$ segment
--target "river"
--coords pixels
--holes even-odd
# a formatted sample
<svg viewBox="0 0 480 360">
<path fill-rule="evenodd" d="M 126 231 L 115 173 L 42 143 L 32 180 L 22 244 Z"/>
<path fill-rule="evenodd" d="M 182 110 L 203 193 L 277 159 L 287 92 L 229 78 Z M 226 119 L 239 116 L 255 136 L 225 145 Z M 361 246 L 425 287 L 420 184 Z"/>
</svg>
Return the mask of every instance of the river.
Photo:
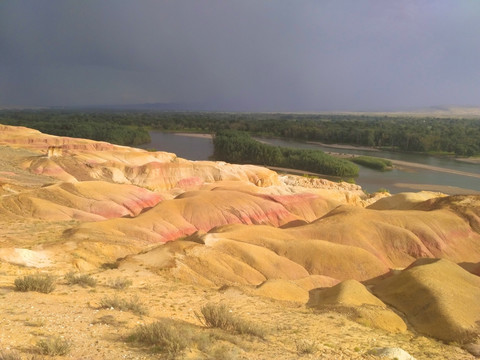
<svg viewBox="0 0 480 360">
<path fill-rule="evenodd" d="M 329 147 L 292 141 L 288 141 L 277 139 L 256 139 L 272 145 L 299 148 L 318 149 L 330 153 L 363 155 L 380 157 L 390 159 L 397 163 L 392 171 L 381 172 L 360 166 L 359 176 L 355 180 L 365 191 L 372 192 L 382 189 L 386 189 L 392 193 L 423 190 L 440 191 L 448 194 L 471 193 L 480 193 L 480 165 L 459 161 L 452 158 L 384 151 L 372 151 L 360 149 L 349 149 Z M 213 153 L 213 144 L 210 137 L 197 134 L 167 133 L 152 131 L 150 135 L 152 140 L 149 144 L 142 145 L 141 148 L 148 149 L 153 149 L 175 153 L 177 156 L 191 160 L 208 160 Z"/>
</svg>

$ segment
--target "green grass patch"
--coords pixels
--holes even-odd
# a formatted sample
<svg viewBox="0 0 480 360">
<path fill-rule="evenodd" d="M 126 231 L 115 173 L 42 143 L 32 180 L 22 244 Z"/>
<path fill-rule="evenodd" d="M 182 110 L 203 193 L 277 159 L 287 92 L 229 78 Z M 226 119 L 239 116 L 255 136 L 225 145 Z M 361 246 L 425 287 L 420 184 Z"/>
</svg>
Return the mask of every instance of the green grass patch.
<svg viewBox="0 0 480 360">
<path fill-rule="evenodd" d="M 390 160 L 381 158 L 366 156 L 359 156 L 351 159 L 351 161 L 357 164 L 370 168 L 381 171 L 385 171 L 390 170 L 393 168 L 393 164 Z"/>
</svg>

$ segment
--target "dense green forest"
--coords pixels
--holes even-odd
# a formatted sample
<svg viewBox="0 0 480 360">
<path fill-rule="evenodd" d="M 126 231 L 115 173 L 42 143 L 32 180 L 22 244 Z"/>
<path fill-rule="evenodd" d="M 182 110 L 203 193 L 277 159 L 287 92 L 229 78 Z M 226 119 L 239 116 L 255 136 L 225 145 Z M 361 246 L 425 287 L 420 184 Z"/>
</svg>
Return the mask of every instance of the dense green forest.
<svg viewBox="0 0 480 360">
<path fill-rule="evenodd" d="M 0 112 L 0 123 L 6 125 L 20 125 L 39 130 L 44 133 L 61 136 L 65 136 L 90 139 L 100 141 L 104 141 L 116 144 L 134 146 L 150 142 L 151 140 L 148 130 L 143 126 L 139 126 L 127 119 L 120 120 L 124 117 L 117 115 L 106 113 L 57 112 L 30 112 Z"/>
<path fill-rule="evenodd" d="M 333 157 L 319 150 L 301 149 L 285 148 L 264 144 L 253 139 L 247 133 L 233 130 L 223 130 L 215 134 L 214 141 L 214 156 L 216 160 L 222 160 L 233 163 L 247 163 L 297 169 L 327 175 L 350 178 L 358 176 L 358 167 L 346 160 Z"/>
<path fill-rule="evenodd" d="M 181 131 L 214 133 L 227 129 L 244 131 L 257 136 L 275 137 L 305 141 L 345 144 L 383 148 L 396 151 L 415 152 L 464 156 L 480 156 L 480 119 L 457 119 L 424 117 L 356 115 L 300 114 L 187 112 L 108 111 L 38 110 L 40 111 L 0 111 L 0 123 L 32 127 L 48 133 L 59 135 L 83 137 L 129 145 L 133 145 L 148 141 L 147 128 L 165 131 Z"/>
</svg>

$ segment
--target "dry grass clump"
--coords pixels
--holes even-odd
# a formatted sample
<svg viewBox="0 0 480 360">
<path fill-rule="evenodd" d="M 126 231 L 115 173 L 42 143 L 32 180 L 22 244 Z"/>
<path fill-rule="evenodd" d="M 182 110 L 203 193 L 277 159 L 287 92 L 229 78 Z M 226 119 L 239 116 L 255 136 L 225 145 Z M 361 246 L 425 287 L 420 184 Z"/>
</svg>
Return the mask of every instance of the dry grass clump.
<svg viewBox="0 0 480 360">
<path fill-rule="evenodd" d="M 140 325 L 130 334 L 127 340 L 131 342 L 135 342 L 142 345 L 151 347 L 153 352 L 160 352 L 165 354 L 170 358 L 174 358 L 191 344 L 191 332 L 189 328 L 185 326 L 178 326 L 178 324 L 168 319 L 161 319 L 163 320 L 146 325 Z"/>
<path fill-rule="evenodd" d="M 119 263 L 118 262 L 114 262 L 112 263 L 103 263 L 101 266 L 101 268 L 105 270 L 118 269 L 119 265 Z"/>
<path fill-rule="evenodd" d="M 111 287 L 117 290 L 124 290 L 131 286 L 132 285 L 132 281 L 130 279 L 126 278 L 118 277 L 110 282 L 109 285 Z"/>
<path fill-rule="evenodd" d="M 128 337 L 127 341 L 135 343 L 140 346 L 148 347 L 150 351 L 163 354 L 162 358 L 175 359 L 180 357 L 190 349 L 194 349 L 203 353 L 207 359 L 214 359 L 231 360 L 236 359 L 239 352 L 238 341 L 230 335 L 226 336 L 218 331 L 201 328 L 191 324 L 167 318 L 163 318 L 153 323 L 144 325 L 140 325 L 135 328 Z"/>
<path fill-rule="evenodd" d="M 29 320 L 27 319 L 24 323 L 25 326 L 36 327 L 43 327 L 46 323 L 45 319 L 43 319 L 37 318 L 39 319 L 35 319 Z M 1 360 L 1 357 L 0 359 Z"/>
<path fill-rule="evenodd" d="M 21 355 L 17 352 L 16 351 L 4 350 L 0 350 L 0 360 L 22 360 L 22 359 Z"/>
<path fill-rule="evenodd" d="M 314 353 L 318 350 L 318 346 L 316 342 L 312 340 L 302 339 L 295 342 L 296 346 L 297 353 L 300 355 L 312 354 Z"/>
<path fill-rule="evenodd" d="M 73 272 L 69 272 L 65 277 L 65 279 L 68 285 L 75 285 L 75 284 L 79 285 L 83 287 L 95 287 L 97 284 L 97 280 L 91 276 L 87 274 L 76 274 Z"/>
<path fill-rule="evenodd" d="M 39 353 L 43 355 L 56 356 L 61 356 L 65 355 L 69 353 L 71 349 L 71 343 L 67 340 L 63 338 L 57 336 L 53 336 L 37 341 L 36 348 Z"/>
<path fill-rule="evenodd" d="M 100 308 L 114 309 L 122 311 L 129 311 L 137 315 L 145 315 L 149 312 L 145 305 L 141 302 L 137 296 L 134 297 L 129 300 L 121 298 L 116 295 L 112 297 L 106 297 L 101 300 L 100 304 Z"/>
<path fill-rule="evenodd" d="M 44 358 L 37 355 L 32 355 L 28 357 L 22 357 L 21 354 L 16 351 L 10 350 L 0 350 L 0 360 L 43 360 Z"/>
<path fill-rule="evenodd" d="M 15 279 L 14 284 L 17 291 L 27 292 L 28 291 L 35 291 L 43 293 L 49 293 L 53 291 L 56 286 L 54 277 L 50 275 L 46 274 L 36 274 L 32 275 L 27 275 L 22 278 Z"/>
<path fill-rule="evenodd" d="M 204 305 L 201 309 L 201 316 L 197 313 L 197 318 L 207 327 L 219 328 L 233 333 L 254 335 L 260 338 L 264 339 L 266 335 L 266 329 L 249 321 L 236 317 L 230 312 L 226 306 L 222 304 L 218 305 L 212 303 Z"/>
</svg>

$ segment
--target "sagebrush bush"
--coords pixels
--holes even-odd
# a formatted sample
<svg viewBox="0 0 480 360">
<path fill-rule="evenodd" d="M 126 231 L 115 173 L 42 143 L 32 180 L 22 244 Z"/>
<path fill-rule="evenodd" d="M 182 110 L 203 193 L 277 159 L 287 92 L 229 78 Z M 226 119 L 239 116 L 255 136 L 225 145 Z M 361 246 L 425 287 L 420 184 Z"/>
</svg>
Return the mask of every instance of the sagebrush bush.
<svg viewBox="0 0 480 360">
<path fill-rule="evenodd" d="M 197 314 L 198 319 L 206 326 L 209 327 L 219 328 L 230 332 L 253 335 L 262 338 L 266 336 L 266 331 L 263 327 L 246 320 L 236 317 L 230 312 L 226 306 L 222 304 L 218 305 L 212 303 L 204 305 L 201 309 L 201 316 Z"/>
<path fill-rule="evenodd" d="M 134 329 L 127 339 L 129 341 L 152 347 L 152 350 L 156 352 L 162 352 L 170 357 L 174 357 L 184 350 L 191 342 L 191 335 L 188 328 L 180 326 L 168 319 L 162 319 L 162 320 L 146 325 L 141 325 Z"/>
<path fill-rule="evenodd" d="M 63 338 L 57 336 L 53 336 L 37 341 L 36 348 L 39 353 L 43 355 L 56 356 L 61 356 L 65 355 L 69 353 L 71 349 L 71 343 L 67 340 Z"/>
<path fill-rule="evenodd" d="M 119 277 L 111 281 L 109 284 L 112 288 L 119 290 L 123 290 L 131 286 L 132 285 L 132 281 L 131 280 L 127 278 L 123 278 Z"/>
<path fill-rule="evenodd" d="M 101 308 L 111 308 L 123 311 L 129 311 L 134 313 L 138 315 L 145 315 L 149 312 L 145 305 L 141 302 L 137 296 L 134 297 L 129 300 L 121 298 L 116 295 L 112 297 L 106 297 L 101 300 L 100 305 Z"/>
<path fill-rule="evenodd" d="M 21 355 L 17 352 L 12 350 L 0 350 L 0 360 L 22 360 L 22 359 Z"/>
<path fill-rule="evenodd" d="M 15 279 L 14 284 L 17 291 L 27 292 L 28 291 L 35 291 L 43 293 L 50 293 L 55 289 L 56 285 L 55 283 L 56 281 L 54 277 L 50 275 L 46 274 L 36 274 L 32 275 L 27 275 L 22 278 Z"/>
<path fill-rule="evenodd" d="M 97 284 L 97 280 L 91 276 L 87 274 L 76 274 L 73 272 L 69 272 L 65 277 L 65 279 L 68 285 L 72 285 L 76 284 L 85 287 L 89 286 L 90 287 L 95 287 Z"/>
<path fill-rule="evenodd" d="M 296 349 L 298 354 L 300 355 L 311 354 L 315 353 L 318 349 L 318 346 L 316 342 L 312 340 L 301 339 L 301 340 L 296 341 Z"/>
<path fill-rule="evenodd" d="M 22 357 L 21 354 L 16 351 L 10 350 L 0 350 L 0 360 L 44 360 L 43 355 L 41 358 L 40 356 L 35 354 L 27 356 L 28 357 Z"/>
</svg>

